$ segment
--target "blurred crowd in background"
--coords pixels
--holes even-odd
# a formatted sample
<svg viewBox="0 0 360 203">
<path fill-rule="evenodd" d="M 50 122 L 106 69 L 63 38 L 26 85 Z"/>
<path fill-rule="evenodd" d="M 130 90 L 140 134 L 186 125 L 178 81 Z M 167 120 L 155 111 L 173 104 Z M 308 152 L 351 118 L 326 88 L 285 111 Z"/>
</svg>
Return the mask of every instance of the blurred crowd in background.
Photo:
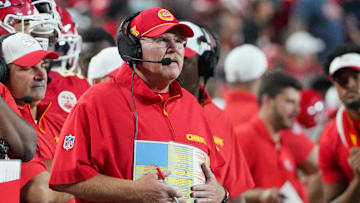
<svg viewBox="0 0 360 203">
<path fill-rule="evenodd" d="M 227 88 L 224 69 L 224 60 L 231 49 L 243 44 L 254 44 L 265 52 L 270 69 L 280 69 L 302 81 L 305 88 L 313 88 L 316 92 L 306 96 L 307 106 L 312 105 L 319 101 L 328 101 L 323 105 L 318 105 L 305 114 L 314 117 L 316 113 L 322 111 L 326 104 L 327 116 L 331 117 L 340 104 L 335 91 L 327 77 L 323 73 L 322 68 L 325 58 L 336 46 L 345 42 L 350 42 L 360 45 L 360 2 L 355 0 L 158 0 L 104 0 L 100 1 L 90 0 L 58 0 L 58 5 L 68 9 L 78 27 L 80 35 L 92 27 L 100 27 L 107 31 L 115 38 L 118 26 L 125 17 L 133 13 L 152 7 L 159 6 L 171 10 L 179 19 L 194 21 L 205 25 L 212 29 L 218 34 L 221 44 L 221 54 L 215 77 L 209 80 L 208 89 L 214 100 L 222 108 L 224 104 L 223 98 Z M 321 118 L 317 120 L 325 120 Z"/>
</svg>

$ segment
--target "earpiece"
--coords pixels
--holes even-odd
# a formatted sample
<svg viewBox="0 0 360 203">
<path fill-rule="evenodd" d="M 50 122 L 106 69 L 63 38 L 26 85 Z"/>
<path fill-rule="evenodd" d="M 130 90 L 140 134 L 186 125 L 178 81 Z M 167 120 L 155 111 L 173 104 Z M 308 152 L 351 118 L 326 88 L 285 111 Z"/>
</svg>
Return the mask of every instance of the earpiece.
<svg viewBox="0 0 360 203">
<path fill-rule="evenodd" d="M 130 33 L 130 27 L 131 21 L 141 12 L 138 12 L 133 15 L 128 17 L 123 21 L 119 27 L 117 34 L 117 44 L 119 53 L 122 59 L 128 63 L 134 62 L 133 58 L 140 59 L 142 58 L 142 51 L 141 47 L 140 40 L 131 34 Z"/>
<path fill-rule="evenodd" d="M 8 37 L 15 34 L 16 33 L 10 33 L 5 35 L 4 35 L 0 37 L 0 82 L 4 84 L 5 86 L 8 81 L 9 77 L 9 72 L 10 70 L 3 57 L 3 53 L 2 46 L 3 41 Z"/>
</svg>

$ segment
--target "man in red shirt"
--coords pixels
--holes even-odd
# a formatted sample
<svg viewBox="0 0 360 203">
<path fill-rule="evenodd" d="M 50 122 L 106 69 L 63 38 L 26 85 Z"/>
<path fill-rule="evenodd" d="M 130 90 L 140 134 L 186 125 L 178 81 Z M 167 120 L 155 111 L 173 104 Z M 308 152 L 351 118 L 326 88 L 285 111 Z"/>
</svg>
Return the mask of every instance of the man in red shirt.
<svg viewBox="0 0 360 203">
<path fill-rule="evenodd" d="M 309 201 L 308 200 L 304 185 L 299 180 L 296 173 L 297 169 L 301 167 L 307 169 L 305 172 L 316 172 L 316 165 L 307 160 L 312 151 L 314 145 L 310 140 L 307 142 L 297 142 L 289 145 L 289 139 L 284 139 L 287 135 L 281 131 L 291 128 L 297 117 L 299 110 L 301 84 L 295 78 L 280 72 L 274 72 L 264 76 L 259 89 L 258 98 L 260 108 L 258 114 L 247 123 L 235 129 L 236 130 L 238 141 L 242 148 L 255 183 L 255 188 L 244 193 L 245 199 L 250 202 L 280 202 L 284 200 L 287 194 L 285 188 L 293 188 L 304 203 Z M 303 139 L 297 139 L 298 141 Z"/>
<path fill-rule="evenodd" d="M 133 172 L 135 145 L 134 141 L 149 141 L 174 142 L 194 147 L 206 153 L 209 158 L 211 169 L 218 174 L 220 165 L 224 162 L 221 156 L 217 153 L 211 132 L 204 111 L 192 95 L 182 89 L 176 79 L 182 70 L 186 37 L 193 37 L 193 32 L 188 26 L 178 23 L 177 19 L 168 10 L 157 7 L 145 10 L 126 19 L 121 25 L 118 35 L 118 47 L 123 60 L 130 64 L 124 63 L 115 78 L 91 87 L 81 98 L 69 115 L 62 130 L 60 139 L 61 147 L 57 147 L 49 184 L 51 188 L 73 194 L 78 202 L 94 202 L 98 201 L 115 202 L 165 202 L 178 198 L 178 202 L 186 202 L 182 194 L 173 187 L 158 181 L 159 173 L 152 172 L 134 181 Z M 226 199 L 226 190 L 220 185 L 206 163 L 201 163 L 201 175 L 207 180 L 203 184 L 192 185 L 190 196 L 195 198 L 199 201 L 220 202 Z"/>
<path fill-rule="evenodd" d="M 324 70 L 332 80 L 343 106 L 338 111 L 336 117 L 327 125 L 320 138 L 319 165 L 321 171 L 322 179 L 324 183 L 324 193 L 326 202 L 336 201 L 337 202 L 351 203 L 360 202 L 360 146 L 359 148 L 360 140 L 359 136 L 360 112 L 360 47 L 354 45 L 346 44 L 337 47 L 329 56 L 324 66 Z"/>
<path fill-rule="evenodd" d="M 49 43 L 48 50 L 55 51 L 59 54 L 59 58 L 49 62 L 48 73 L 49 83 L 48 83 L 45 97 L 41 102 L 42 105 L 52 103 L 52 107 L 47 111 L 50 113 L 61 115 L 59 116 L 61 126 L 68 114 L 81 96 L 90 86 L 86 79 L 86 78 L 74 72 L 80 72 L 78 65 L 78 60 L 81 48 L 81 38 L 77 31 L 77 28 L 69 13 L 64 8 L 56 7 L 55 3 L 50 3 L 49 8 L 54 12 L 53 17 L 59 31 L 58 33 L 54 32 L 49 32 L 52 34 L 40 34 L 35 32 L 37 27 L 35 26 L 31 34 L 39 38 L 44 38 L 50 42 L 55 40 L 57 42 Z M 48 2 L 34 1 L 35 6 L 41 6 Z M 42 23 L 46 26 L 46 20 Z M 39 23 L 33 23 L 39 27 Z M 55 18 L 58 15 L 60 19 Z"/>
<path fill-rule="evenodd" d="M 40 108 L 39 104 L 45 94 L 47 77 L 44 63 L 44 59 L 54 59 L 58 57 L 56 53 L 43 50 L 38 42 L 29 35 L 22 33 L 15 33 L 4 36 L 1 46 L 3 60 L 7 64 L 2 72 L 3 83 L 8 87 L 11 93 L 14 98 L 23 118 L 30 122 L 37 132 L 38 136 L 38 148 L 36 156 L 29 162 L 22 165 L 21 172 L 21 199 L 24 201 L 33 201 L 37 202 L 46 201 L 59 200 L 65 202 L 71 200 L 71 195 L 57 192 L 50 190 L 48 186 L 49 173 L 46 170 L 46 166 L 43 160 L 44 158 L 42 154 L 47 152 L 43 147 L 46 143 L 46 137 L 50 135 L 47 127 L 42 125 L 45 118 L 44 114 L 40 114 Z M 58 135 L 60 129 L 57 129 L 55 135 Z M 54 138 L 51 142 L 55 143 Z M 55 147 L 50 150 L 54 151 Z M 48 131 L 45 135 L 45 130 Z"/>
<path fill-rule="evenodd" d="M 263 51 L 253 45 L 245 44 L 231 50 L 225 60 L 225 67 L 224 67 L 226 79 L 229 84 L 229 91 L 225 95 L 225 111 L 229 116 L 234 126 L 242 124 L 246 122 L 258 112 L 258 105 L 256 98 L 257 90 L 262 76 L 267 69 L 268 65 L 267 59 Z"/>
<path fill-rule="evenodd" d="M 219 109 L 216 105 L 212 103 L 210 96 L 203 84 L 199 81 L 203 79 L 205 80 L 214 75 L 215 70 L 219 57 L 220 51 L 218 46 L 220 46 L 214 33 L 211 32 L 207 27 L 186 21 L 181 21 L 186 25 L 190 26 L 194 33 L 193 37 L 188 39 L 185 49 L 185 53 L 184 66 L 178 80 L 182 87 L 189 91 L 195 96 L 203 107 L 211 125 L 211 129 L 214 134 L 214 141 L 218 150 L 226 159 L 226 163 L 221 172 L 222 177 L 219 177 L 219 179 L 229 191 L 231 198 L 241 199 L 240 194 L 254 186 L 253 185 L 252 177 L 249 172 L 247 164 L 239 145 L 235 145 L 233 127 L 231 122 L 223 110 Z"/>
</svg>

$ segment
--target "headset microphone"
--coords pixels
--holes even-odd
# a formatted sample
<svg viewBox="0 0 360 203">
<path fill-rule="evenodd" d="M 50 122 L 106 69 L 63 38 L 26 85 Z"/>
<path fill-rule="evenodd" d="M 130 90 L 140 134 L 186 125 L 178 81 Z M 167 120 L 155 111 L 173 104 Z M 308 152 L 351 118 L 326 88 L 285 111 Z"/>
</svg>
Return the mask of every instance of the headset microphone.
<svg viewBox="0 0 360 203">
<path fill-rule="evenodd" d="M 163 58 L 162 60 L 158 61 L 154 61 L 141 59 L 135 58 L 131 58 L 132 61 L 144 62 L 155 63 L 161 63 L 163 65 L 169 65 L 172 63 L 170 62 L 174 62 L 169 58 Z"/>
<path fill-rule="evenodd" d="M 21 98 L 13 98 L 18 101 L 22 101 L 27 104 L 31 104 L 33 100 L 33 97 L 29 96 L 25 96 Z"/>
</svg>

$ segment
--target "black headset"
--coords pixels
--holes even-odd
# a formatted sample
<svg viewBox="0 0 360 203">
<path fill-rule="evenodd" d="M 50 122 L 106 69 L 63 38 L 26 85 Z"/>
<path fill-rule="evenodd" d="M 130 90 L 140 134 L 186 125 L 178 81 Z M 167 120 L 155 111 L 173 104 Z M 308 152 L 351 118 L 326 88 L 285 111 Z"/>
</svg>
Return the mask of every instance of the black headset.
<svg viewBox="0 0 360 203">
<path fill-rule="evenodd" d="M 4 35 L 0 37 L 0 82 L 4 84 L 4 85 L 8 82 L 9 76 L 9 72 L 10 70 L 8 64 L 6 64 L 5 59 L 3 57 L 3 50 L 2 45 L 3 47 L 3 41 L 7 38 L 17 33 L 10 33 L 5 35 Z"/>
<path fill-rule="evenodd" d="M 142 59 L 142 51 L 141 47 L 140 40 L 134 36 L 130 33 L 130 25 L 131 21 L 141 12 L 138 12 L 128 17 L 121 23 L 117 32 L 117 43 L 118 51 L 122 59 L 128 63 L 130 66 L 132 62 L 133 63 L 136 63 L 136 61 L 133 61 L 133 57 L 134 58 Z"/>
<path fill-rule="evenodd" d="M 197 23 L 193 23 L 200 27 L 201 32 L 202 31 L 203 35 L 198 37 L 197 40 L 196 38 L 198 44 L 205 43 L 211 46 L 211 43 L 206 36 L 206 32 L 207 33 L 212 36 L 216 43 L 216 47 L 209 49 L 211 50 L 207 50 L 199 56 L 198 69 L 198 75 L 204 77 L 204 78 L 206 82 L 209 77 L 213 77 L 215 73 L 216 67 L 219 60 L 220 52 L 220 42 L 218 37 L 216 33 L 215 33 L 209 28 L 205 25 Z"/>
</svg>

